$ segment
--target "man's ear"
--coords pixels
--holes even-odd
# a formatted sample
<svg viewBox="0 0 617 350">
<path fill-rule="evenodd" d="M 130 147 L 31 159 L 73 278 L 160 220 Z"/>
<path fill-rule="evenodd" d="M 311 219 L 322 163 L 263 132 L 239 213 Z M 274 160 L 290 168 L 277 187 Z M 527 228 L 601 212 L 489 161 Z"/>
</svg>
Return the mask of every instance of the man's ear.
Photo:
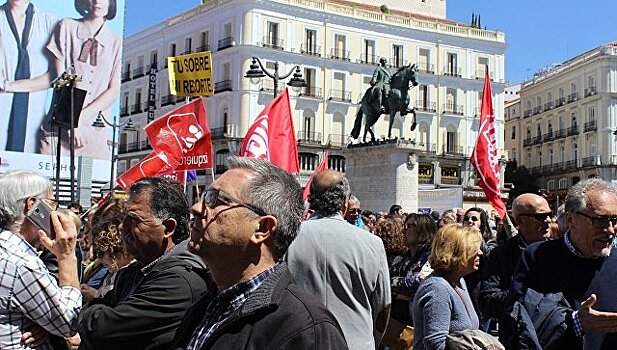
<svg viewBox="0 0 617 350">
<path fill-rule="evenodd" d="M 259 218 L 255 225 L 256 225 L 255 232 L 251 237 L 251 241 L 256 244 L 264 243 L 268 239 L 272 236 L 278 226 L 278 221 L 275 217 L 270 215 L 266 215 Z"/>
<path fill-rule="evenodd" d="M 37 200 L 37 198 L 33 196 L 32 197 L 28 197 L 25 202 L 24 211 L 24 215 L 28 215 L 27 214 L 32 208 L 35 204 Z"/>
<path fill-rule="evenodd" d="M 571 212 L 566 212 L 566 222 L 568 227 L 571 227 L 573 225 L 574 219 L 574 214 Z"/>
<path fill-rule="evenodd" d="M 349 207 L 349 202 L 351 195 L 352 194 L 346 194 L 343 199 L 343 204 L 341 208 L 341 213 L 344 217 L 347 213 L 347 211 Z"/>
<path fill-rule="evenodd" d="M 165 227 L 165 238 L 169 238 L 172 237 L 177 227 L 177 222 L 175 218 L 169 218 L 163 222 L 163 226 Z"/>
</svg>

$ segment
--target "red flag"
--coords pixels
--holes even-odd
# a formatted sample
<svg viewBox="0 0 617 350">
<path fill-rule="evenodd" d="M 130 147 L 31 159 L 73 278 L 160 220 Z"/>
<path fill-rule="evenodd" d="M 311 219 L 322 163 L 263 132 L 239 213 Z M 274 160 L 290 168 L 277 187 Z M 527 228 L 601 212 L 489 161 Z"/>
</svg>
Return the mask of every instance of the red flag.
<svg viewBox="0 0 617 350">
<path fill-rule="evenodd" d="M 299 173 L 299 167 L 297 147 L 288 93 L 286 88 L 273 101 L 269 103 L 259 115 L 247 132 L 239 151 L 238 155 L 243 156 L 269 160 L 270 162 L 291 173 Z"/>
<path fill-rule="evenodd" d="M 178 108 L 155 120 L 146 126 L 145 129 L 149 141 L 156 153 L 164 153 L 169 159 L 174 158 L 178 160 L 179 165 L 176 170 L 185 170 L 207 168 L 212 168 L 212 163 L 211 156 L 212 152 L 211 135 L 208 126 L 206 112 L 201 98 Z"/>
<path fill-rule="evenodd" d="M 305 201 L 307 200 L 309 195 L 310 195 L 310 187 L 314 176 L 320 172 L 328 168 L 328 153 L 327 150 L 324 154 L 322 161 L 320 163 L 308 180 L 304 189 L 303 194 L 303 200 Z"/>
<path fill-rule="evenodd" d="M 180 185 L 185 186 L 186 182 L 186 172 L 184 171 L 174 171 L 174 172 L 166 174 L 160 175 L 163 177 L 168 178 L 174 180 L 180 184 Z"/>
<path fill-rule="evenodd" d="M 117 182 L 124 191 L 127 191 L 133 183 L 144 177 L 156 176 L 160 174 L 171 173 L 174 169 L 178 167 L 178 161 L 174 158 L 169 158 L 163 153 L 158 153 L 155 150 L 127 171 L 118 177 Z"/>
<path fill-rule="evenodd" d="M 485 81 L 482 101 L 479 133 L 474 150 L 471 157 L 471 163 L 474 167 L 480 178 L 477 183 L 484 191 L 490 203 L 502 219 L 506 215 L 506 210 L 505 206 L 501 198 L 499 164 L 497 156 L 496 141 L 496 133 L 494 123 L 495 119 L 492 102 L 492 95 L 488 67 L 486 66 Z"/>
</svg>

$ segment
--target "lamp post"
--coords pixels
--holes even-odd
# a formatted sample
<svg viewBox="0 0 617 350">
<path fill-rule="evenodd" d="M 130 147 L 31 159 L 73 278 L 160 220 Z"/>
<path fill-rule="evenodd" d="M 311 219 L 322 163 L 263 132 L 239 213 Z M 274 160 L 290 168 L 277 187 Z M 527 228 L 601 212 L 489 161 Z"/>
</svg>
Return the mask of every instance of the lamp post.
<svg viewBox="0 0 617 350">
<path fill-rule="evenodd" d="M 290 71 L 283 75 L 279 75 L 279 63 L 274 61 L 274 72 L 269 72 L 263 65 L 260 59 L 256 57 L 252 57 L 252 62 L 249 69 L 245 74 L 245 78 L 249 78 L 253 84 L 257 84 L 262 77 L 267 76 L 274 80 L 274 98 L 277 97 L 279 81 L 286 79 L 293 73 L 293 77 L 289 81 L 287 85 L 291 86 L 294 90 L 307 86 L 306 82 L 302 75 L 299 65 L 293 66 Z"/>
<path fill-rule="evenodd" d="M 133 132 L 137 131 L 130 118 L 122 122 L 118 123 L 116 115 L 112 123 L 110 123 L 104 116 L 100 110 L 96 119 L 93 123 L 92 126 L 96 128 L 103 128 L 107 125 L 112 127 L 112 146 L 111 163 L 110 186 L 110 191 L 112 199 L 114 195 L 115 168 L 114 166 L 117 159 L 116 150 L 116 129 L 125 125 L 124 130 Z"/>
</svg>

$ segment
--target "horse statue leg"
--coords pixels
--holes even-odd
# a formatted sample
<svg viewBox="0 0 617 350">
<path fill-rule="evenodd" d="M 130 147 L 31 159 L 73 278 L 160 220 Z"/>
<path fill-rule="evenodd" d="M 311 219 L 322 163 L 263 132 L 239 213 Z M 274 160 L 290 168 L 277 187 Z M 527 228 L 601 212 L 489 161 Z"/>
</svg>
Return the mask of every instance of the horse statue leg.
<svg viewBox="0 0 617 350">
<path fill-rule="evenodd" d="M 360 131 L 362 126 L 363 114 L 362 108 L 359 108 L 354 122 L 354 126 L 351 132 L 351 134 L 352 138 L 357 139 L 358 139 L 360 135 Z"/>
<path fill-rule="evenodd" d="M 414 131 L 416 128 L 417 127 L 416 118 L 415 108 L 414 108 L 409 111 L 413 114 L 413 120 L 412 124 L 410 128 L 410 131 Z"/>
</svg>

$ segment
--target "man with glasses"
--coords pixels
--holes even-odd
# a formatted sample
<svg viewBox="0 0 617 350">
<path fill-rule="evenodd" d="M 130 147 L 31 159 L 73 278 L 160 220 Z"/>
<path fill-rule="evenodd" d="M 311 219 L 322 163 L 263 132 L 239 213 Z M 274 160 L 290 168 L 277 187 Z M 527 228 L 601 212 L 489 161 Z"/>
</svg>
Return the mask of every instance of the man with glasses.
<svg viewBox="0 0 617 350">
<path fill-rule="evenodd" d="M 289 249 L 287 259 L 294 282 L 323 302 L 336 317 L 340 324 L 350 349 L 375 349 L 379 346 L 390 312 L 391 297 L 389 273 L 386 253 L 381 239 L 371 233 L 348 224 L 343 217 L 349 206 L 350 190 L 349 183 L 342 173 L 332 170 L 324 170 L 316 175 L 311 184 L 311 193 L 308 199 L 310 206 L 315 212 L 310 218 L 302 223 L 300 233 Z"/>
<path fill-rule="evenodd" d="M 202 260 L 187 251 L 190 209 L 182 188 L 177 182 L 165 178 L 149 177 L 137 181 L 129 188 L 125 219 L 118 227 L 126 246 L 137 261 L 118 272 L 113 290 L 107 293 L 103 299 L 93 299 L 84 309 L 79 319 L 79 331 L 84 349 L 166 349 L 170 347 L 175 333 L 188 308 L 199 299 L 206 290 L 210 279 Z"/>
<path fill-rule="evenodd" d="M 612 184 L 596 177 L 579 182 L 570 189 L 565 199 L 566 220 L 568 225 L 568 231 L 558 239 L 530 244 L 523 253 L 516 268 L 506 303 L 508 310 L 534 309 L 529 314 L 535 321 L 546 314 L 550 315 L 550 320 L 535 328 L 539 339 L 545 340 L 544 335 L 550 335 L 551 343 L 539 343 L 543 348 L 576 349 L 617 349 L 617 294 L 614 287 L 617 274 L 617 265 L 613 243 L 617 226 L 617 188 Z M 560 303 L 557 308 L 543 308 L 541 303 L 536 306 L 527 303 L 538 293 L 544 296 L 543 301 L 548 298 L 547 293 L 561 293 L 567 304 Z M 531 342 L 530 337 L 522 338 L 518 332 L 521 328 L 520 320 L 516 320 L 505 331 L 504 341 L 509 345 Z M 535 327 L 526 323 L 533 332 Z M 540 216 L 532 219 L 541 220 Z"/>
<path fill-rule="evenodd" d="M 210 267 L 216 288 L 208 291 L 188 312 L 175 337 L 174 349 L 345 349 L 346 345 L 340 329 L 333 315 L 321 304 L 307 293 L 291 283 L 290 273 L 282 258 L 298 231 L 304 210 L 301 187 L 293 176 L 264 160 L 252 158 L 228 157 L 227 162 L 228 170 L 211 184 L 210 188 L 205 191 L 201 201 L 192 206 L 193 219 L 189 249 L 199 255 Z"/>
<path fill-rule="evenodd" d="M 358 198 L 351 194 L 349 201 L 349 207 L 347 211 L 344 216 L 345 220 L 351 224 L 357 227 L 365 229 L 361 216 L 361 204 Z"/>
<path fill-rule="evenodd" d="M 479 304 L 482 314 L 498 321 L 503 315 L 506 298 L 509 291 L 514 270 L 522 253 L 527 246 L 532 243 L 545 240 L 548 226 L 547 220 L 552 216 L 550 207 L 546 199 L 538 195 L 530 193 L 525 193 L 515 198 L 512 204 L 512 213 L 518 225 L 519 234 L 508 239 L 501 245 L 493 249 L 489 255 L 485 270 L 483 271 L 480 285 Z"/>
<path fill-rule="evenodd" d="M 51 348 L 46 333 L 66 338 L 72 336 L 77 332 L 76 322 L 81 308 L 82 300 L 77 272 L 77 260 L 75 254 L 76 230 L 74 222 L 64 215 L 53 211 L 57 206 L 51 197 L 52 187 L 49 180 L 33 172 L 17 170 L 0 175 L 0 349 L 20 349 L 28 347 Z M 53 241 L 25 216 L 41 200 L 51 207 L 51 218 Z M 44 247 L 57 258 L 58 271 L 58 280 L 54 279 L 39 257 L 40 250 Z"/>
</svg>

